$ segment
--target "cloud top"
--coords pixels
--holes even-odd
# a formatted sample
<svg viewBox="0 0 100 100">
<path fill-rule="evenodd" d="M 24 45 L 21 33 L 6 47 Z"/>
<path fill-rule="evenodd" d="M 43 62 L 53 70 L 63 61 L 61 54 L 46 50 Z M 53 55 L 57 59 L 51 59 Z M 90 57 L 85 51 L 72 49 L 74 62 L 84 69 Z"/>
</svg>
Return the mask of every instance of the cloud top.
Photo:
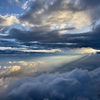
<svg viewBox="0 0 100 100">
<path fill-rule="evenodd" d="M 3 94 L 5 95 L 4 97 L 0 96 L 4 100 L 8 100 L 6 99 L 13 100 L 47 100 L 64 100 L 68 99 L 66 100 L 99 100 L 100 98 L 100 84 L 99 86 L 100 80 L 100 71 L 99 73 L 100 68 L 94 70 L 89 72 L 88 70 L 75 69 L 75 70 L 61 74 L 57 73 L 53 74 L 44 74 L 34 78 L 23 78 L 19 79 L 9 86 L 8 85 L 7 91 Z M 2 80 L 4 85 L 6 79 Z"/>
</svg>

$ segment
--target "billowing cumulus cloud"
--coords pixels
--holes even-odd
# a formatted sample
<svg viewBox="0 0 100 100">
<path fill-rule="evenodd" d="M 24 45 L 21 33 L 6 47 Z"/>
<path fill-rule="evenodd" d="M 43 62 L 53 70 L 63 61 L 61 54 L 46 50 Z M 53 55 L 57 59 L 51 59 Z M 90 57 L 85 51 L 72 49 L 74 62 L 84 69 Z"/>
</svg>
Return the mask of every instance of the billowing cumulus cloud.
<svg viewBox="0 0 100 100">
<path fill-rule="evenodd" d="M 70 100 L 99 100 L 100 98 L 100 71 L 99 73 L 100 68 L 94 70 L 89 72 L 90 71 L 86 70 L 76 69 L 70 72 L 68 72 L 61 74 L 57 73 L 53 74 L 44 74 L 39 76 L 35 78 L 25 78 L 17 79 L 17 81 L 14 80 L 13 83 L 6 88 L 5 92 L 1 93 L 4 94 L 1 96 L 0 94 L 0 98 L 4 100 L 8 100 L 6 99 L 13 100 L 67 100 L 65 99 Z M 2 79 L 0 80 L 1 84 L 0 85 L 3 86 L 3 84 L 7 84 L 6 82 L 12 79 L 6 79 L 2 80 Z"/>
</svg>

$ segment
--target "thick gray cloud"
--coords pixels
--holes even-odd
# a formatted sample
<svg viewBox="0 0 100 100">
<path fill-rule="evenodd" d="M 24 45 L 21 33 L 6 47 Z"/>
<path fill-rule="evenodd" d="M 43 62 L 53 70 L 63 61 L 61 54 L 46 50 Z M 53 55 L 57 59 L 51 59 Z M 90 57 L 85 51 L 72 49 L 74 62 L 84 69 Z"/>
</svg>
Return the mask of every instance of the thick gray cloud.
<svg viewBox="0 0 100 100">
<path fill-rule="evenodd" d="M 86 70 L 76 69 L 70 72 L 68 72 L 61 74 L 57 73 L 53 74 L 44 74 L 39 76 L 35 78 L 23 78 L 19 79 L 10 85 L 8 86 L 7 91 L 4 92 L 2 96 L 0 94 L 0 98 L 4 100 L 99 100 L 100 98 L 100 68 L 91 71 L 90 72 Z M 6 79 L 3 80 L 3 83 L 5 83 L 5 80 L 8 80 Z"/>
<path fill-rule="evenodd" d="M 96 48 L 96 49 L 99 49 L 100 47 L 99 44 L 100 44 L 100 41 L 99 41 L 100 40 L 100 36 L 99 36 L 100 34 L 99 33 L 100 32 L 100 29 L 99 28 L 100 28 L 100 25 L 98 25 L 94 27 L 93 30 L 91 32 L 86 32 L 86 33 L 74 33 L 74 34 L 70 34 L 70 33 L 62 34 L 59 32 L 63 30 L 57 30 L 57 31 L 49 31 L 48 33 L 47 31 L 34 31 L 32 30 L 32 31 L 23 31 L 18 29 L 11 29 L 9 33 L 8 36 L 3 36 L 2 38 L 10 38 L 10 39 L 16 39 L 17 41 L 21 41 L 23 45 L 24 44 L 25 45 L 26 44 L 27 46 L 30 46 L 33 45 L 31 42 L 33 41 L 36 41 L 41 43 L 44 43 L 46 47 L 47 46 L 49 48 L 49 46 L 51 46 L 52 45 L 52 48 L 53 48 L 53 45 L 56 46 L 57 45 L 59 49 L 61 45 L 61 48 L 65 46 L 65 47 L 74 47 L 75 48 L 75 47 L 80 47 L 81 48 L 81 47 L 91 47 L 91 48 Z M 50 44 L 50 43 L 55 43 L 53 44 L 54 45 Z M 57 43 L 61 43 L 61 44 L 57 44 Z M 27 42 L 30 42 L 30 43 L 27 43 Z M 36 44 L 39 45 L 39 43 Z M 64 43 L 66 43 L 65 45 Z M 43 46 L 42 44 L 41 46 Z M 73 29 L 73 28 L 72 28 Z M 55 45 L 54 44 L 55 44 Z"/>
<path fill-rule="evenodd" d="M 23 31 L 19 29 L 14 28 L 16 29 L 11 29 L 8 35 L 9 36 L 3 36 L 6 38 L 10 38 L 25 42 L 35 41 L 42 42 L 48 42 L 46 43 L 51 42 L 66 42 L 65 38 L 67 37 L 65 36 L 72 36 L 72 37 L 77 35 L 75 33 L 74 35 L 68 34 L 62 34 L 64 35 L 58 34 L 60 33 L 58 32 L 63 30 L 59 30 L 55 31 L 56 30 L 48 32 L 42 31 Z M 64 30 L 75 29 L 73 28 L 67 28 Z"/>
<path fill-rule="evenodd" d="M 87 17 L 91 20 L 91 24 L 92 23 L 97 20 L 99 19 L 100 15 L 98 12 L 99 12 L 100 5 L 100 1 L 98 0 L 91 0 L 93 1 L 89 0 L 56 0 L 52 1 L 48 0 L 44 0 L 40 1 L 41 0 L 37 0 L 33 2 L 33 4 L 27 12 L 18 18 L 22 21 L 26 21 L 35 25 L 36 23 L 36 25 L 47 24 L 60 23 L 60 24 L 69 21 L 73 19 L 76 13 L 77 17 L 81 14 L 78 15 L 78 13 L 83 12 L 81 13 L 89 16 Z M 64 15 L 64 12 L 66 17 L 62 16 Z M 58 15 L 62 17 L 58 18 Z M 82 24 L 85 22 L 81 23 Z M 87 20 L 86 18 L 85 20 Z M 60 13 L 61 12 L 63 13 Z"/>
</svg>

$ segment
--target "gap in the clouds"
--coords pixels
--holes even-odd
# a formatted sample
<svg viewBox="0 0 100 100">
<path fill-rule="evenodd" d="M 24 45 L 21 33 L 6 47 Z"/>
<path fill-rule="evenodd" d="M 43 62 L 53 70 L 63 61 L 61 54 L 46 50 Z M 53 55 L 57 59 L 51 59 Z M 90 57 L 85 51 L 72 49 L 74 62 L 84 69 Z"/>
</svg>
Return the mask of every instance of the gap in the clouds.
<svg viewBox="0 0 100 100">
<path fill-rule="evenodd" d="M 2 73 L 3 70 L 4 72 L 5 73 L 0 75 L 0 77 L 3 77 L 4 74 L 5 79 L 7 77 L 13 77 L 34 76 L 40 75 L 45 72 L 46 73 L 53 73 L 57 72 L 62 73 L 68 72 L 77 68 L 82 69 L 86 69 L 90 71 L 94 70 L 94 69 L 98 68 L 100 63 L 99 60 L 95 60 L 100 58 L 100 55 L 98 54 L 91 54 L 93 55 L 87 54 L 71 54 L 67 55 L 63 54 L 65 55 L 54 55 L 56 56 L 52 55 L 41 55 L 41 56 L 39 55 L 35 56 L 37 55 L 24 56 L 26 55 L 20 56 L 1 56 L 0 59 L 1 65 L 0 63 L 1 73 Z"/>
<path fill-rule="evenodd" d="M 9 57 L 11 56 L 6 57 L 8 56 L 3 57 L 1 56 L 2 58 L 0 59 L 1 63 L 1 73 L 3 69 L 4 70 L 6 71 L 4 77 L 10 76 L 15 77 L 15 76 L 22 77 L 23 75 L 27 76 L 34 75 L 32 76 L 37 75 L 38 75 L 44 72 L 52 72 L 53 70 L 59 68 L 57 67 L 62 67 L 63 64 L 68 64 L 66 63 L 72 62 L 77 59 L 81 58 L 84 55 L 54 55 L 56 56 L 52 55 L 45 55 L 45 56 L 43 55 L 39 56 L 41 55 L 37 56 L 36 55 L 32 56 L 21 56 L 17 57 L 19 56 L 15 57 L 17 56 Z M 2 77 L 3 75 L 2 73 L 0 76 Z M 12 71 L 13 68 L 13 73 Z M 6 60 L 3 60 L 4 59 Z"/>
<path fill-rule="evenodd" d="M 19 3 L 15 1 L 17 0 L 0 0 L 0 7 L 1 11 L 0 9 L 0 14 L 4 15 L 9 14 L 21 14 L 25 11 L 21 8 L 21 4 L 17 4 Z"/>
</svg>

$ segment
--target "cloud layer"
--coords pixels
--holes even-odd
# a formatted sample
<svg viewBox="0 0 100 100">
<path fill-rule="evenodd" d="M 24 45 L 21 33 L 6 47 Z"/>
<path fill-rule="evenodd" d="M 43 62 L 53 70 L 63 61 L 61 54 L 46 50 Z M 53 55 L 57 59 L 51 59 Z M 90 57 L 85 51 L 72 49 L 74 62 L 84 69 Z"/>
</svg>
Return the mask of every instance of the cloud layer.
<svg viewBox="0 0 100 100">
<path fill-rule="evenodd" d="M 31 77 L 27 78 L 23 78 L 19 79 L 13 83 L 9 85 L 8 86 L 5 92 L 3 92 L 3 96 L 0 95 L 0 98 L 4 100 L 41 100 L 39 99 L 44 100 L 78 100 L 99 100 L 100 98 L 100 68 L 91 71 L 90 72 L 86 70 L 76 69 L 70 72 L 68 72 L 61 74 L 57 73 L 53 74 L 44 74 L 34 78 Z M 10 79 L 6 79 L 2 80 L 1 78 L 0 85 L 3 86 L 4 84 L 8 84 L 6 83 L 7 81 L 9 82 Z"/>
<path fill-rule="evenodd" d="M 44 31 L 23 31 L 19 29 L 11 29 L 8 35 L 7 36 L 3 36 L 1 37 L 7 39 L 11 38 L 9 39 L 14 39 L 21 42 L 25 43 L 25 42 L 31 45 L 32 44 L 28 42 L 31 42 L 36 41 L 40 43 L 40 44 L 43 43 L 47 43 L 48 49 L 50 45 L 51 46 L 49 43 L 54 43 L 55 46 L 54 47 L 58 45 L 58 48 L 62 47 L 64 44 L 64 47 L 68 47 L 72 48 L 70 47 L 74 48 L 72 47 L 77 48 L 88 47 L 98 49 L 100 48 L 99 43 L 100 45 L 99 41 L 100 43 L 99 39 L 100 41 L 99 35 L 100 29 L 99 31 L 100 25 L 96 25 L 98 26 L 93 27 L 92 31 L 83 33 L 73 33 L 75 34 L 68 33 L 64 34 L 60 34 L 60 31 L 59 30 L 46 32 Z M 56 44 L 58 43 L 63 43 L 61 44 Z M 50 48 L 53 48 L 53 44 L 52 47 Z"/>
</svg>

